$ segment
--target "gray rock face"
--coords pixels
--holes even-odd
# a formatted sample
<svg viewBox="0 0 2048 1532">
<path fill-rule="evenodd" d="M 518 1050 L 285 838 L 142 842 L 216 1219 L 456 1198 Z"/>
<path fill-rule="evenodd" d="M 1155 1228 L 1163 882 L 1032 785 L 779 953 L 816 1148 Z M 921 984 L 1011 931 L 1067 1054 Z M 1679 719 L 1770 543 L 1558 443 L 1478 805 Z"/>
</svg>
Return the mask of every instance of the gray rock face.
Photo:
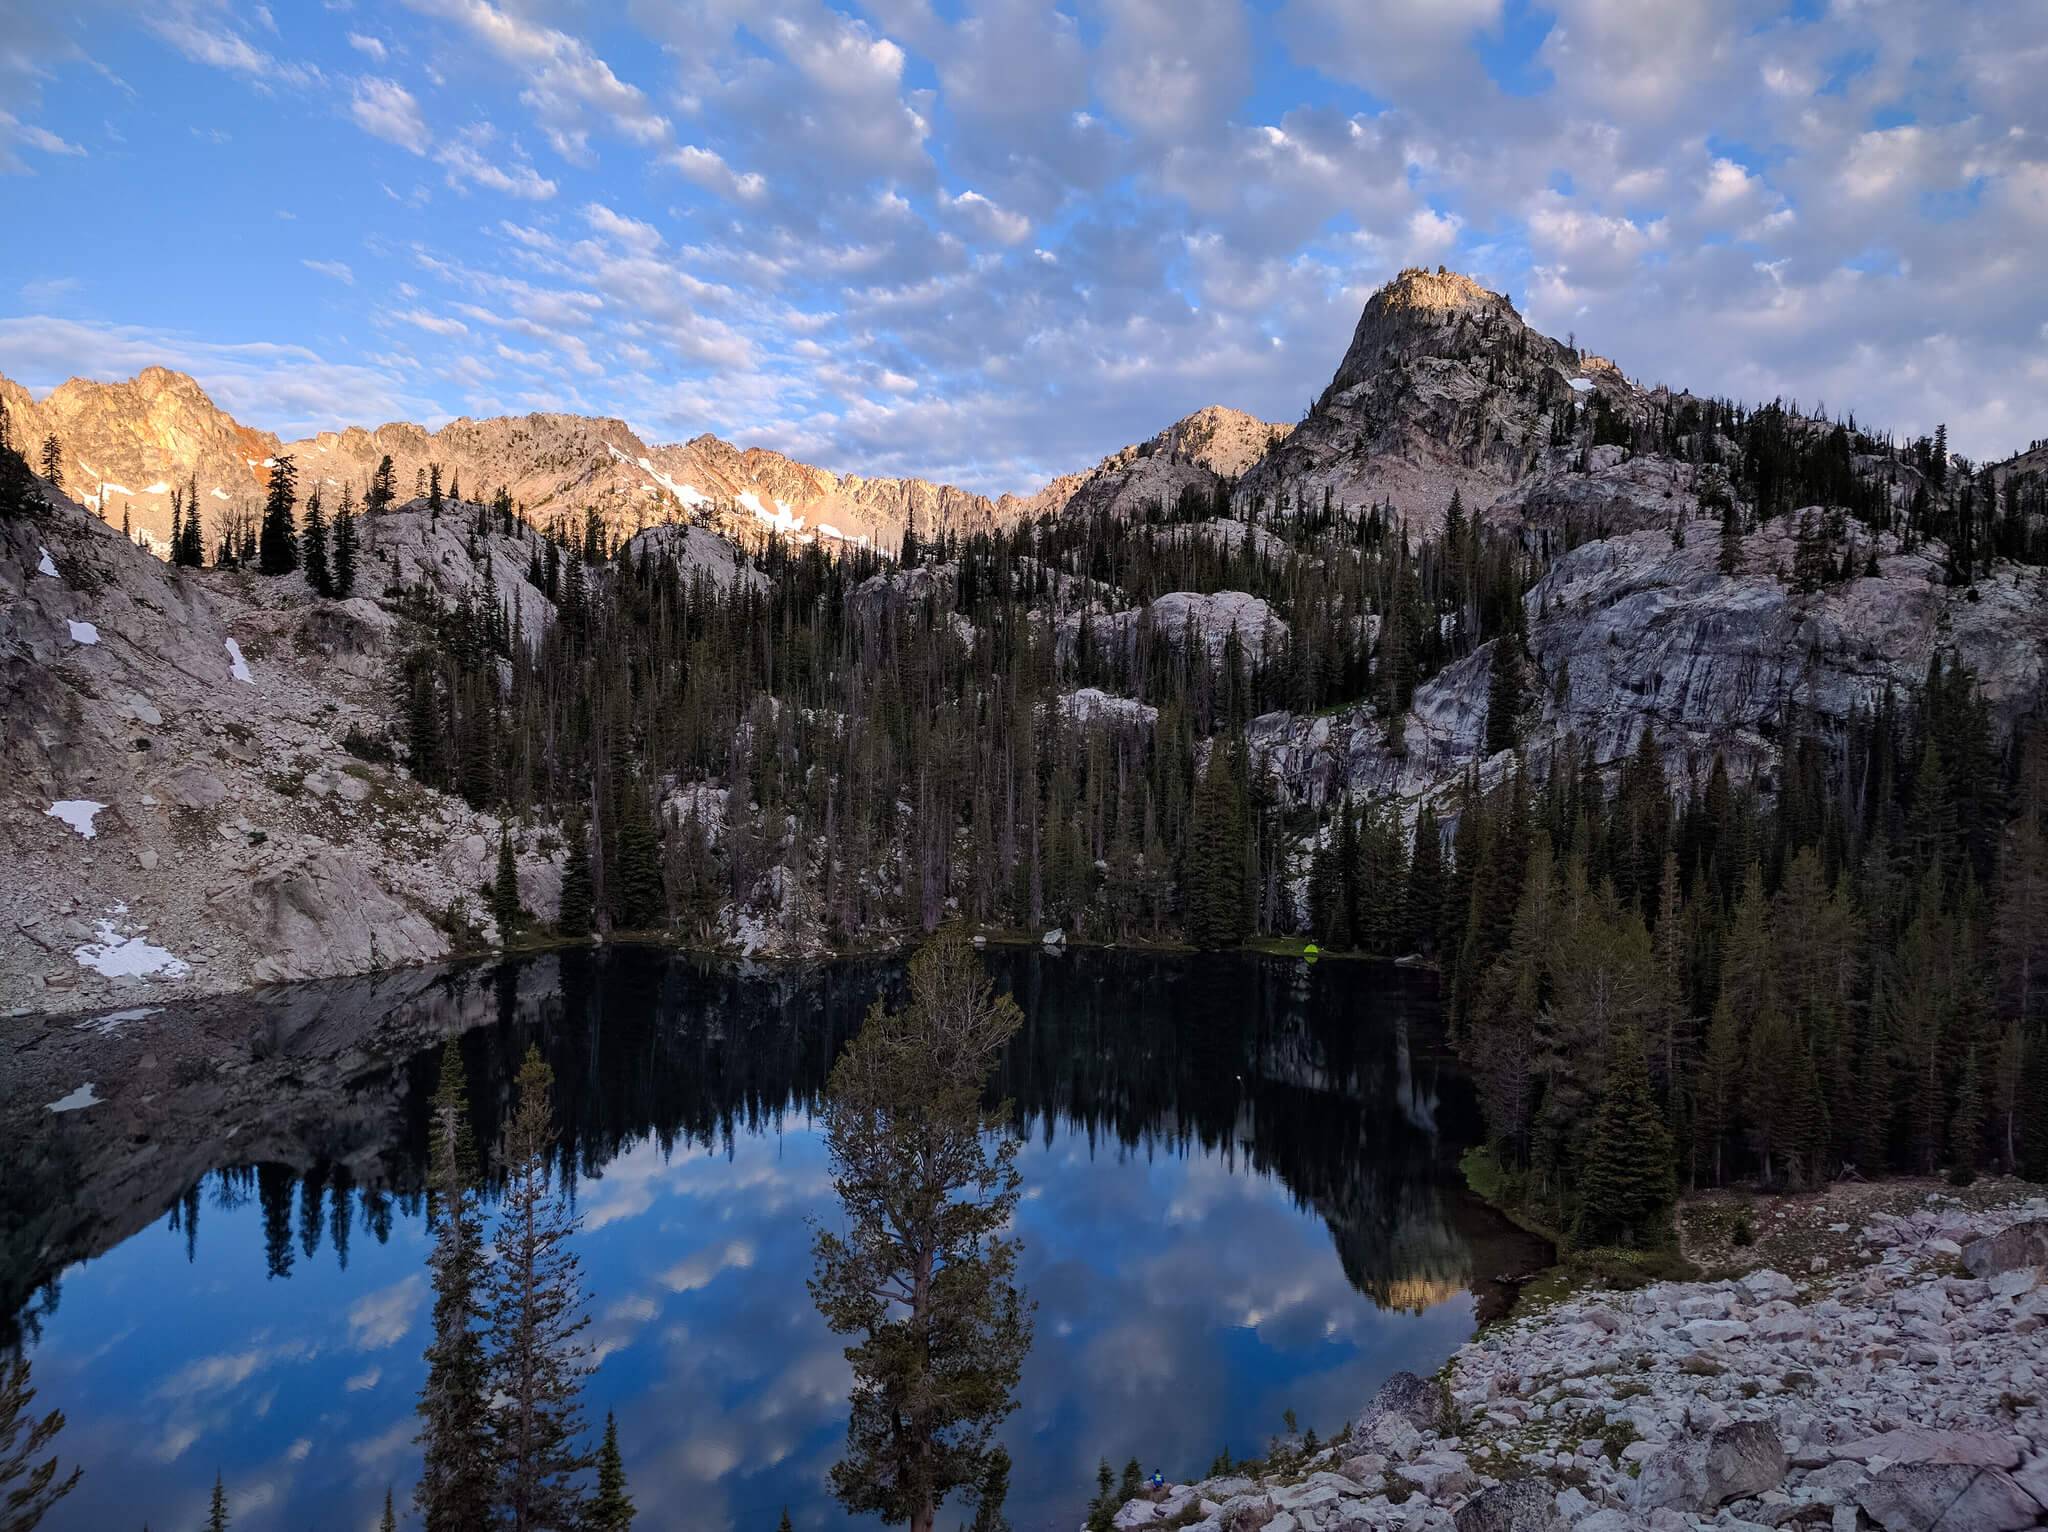
<svg viewBox="0 0 2048 1532">
<path fill-rule="evenodd" d="M 1728 1501 L 1776 1488 L 1789 1468 L 1789 1459 L 1774 1430 L 1758 1421 L 1742 1421 L 1721 1427 L 1707 1436 L 1689 1439 L 1659 1451 L 1644 1461 L 1636 1492 L 1636 1508 L 1646 1511 L 1662 1508 L 1716 1507 Z"/>
<path fill-rule="evenodd" d="M 1838 1458 L 1862 1462 L 1880 1458 L 1895 1464 L 1950 1464 L 2011 1469 L 2019 1464 L 2021 1452 L 2015 1440 L 1986 1433 L 1906 1427 L 1854 1442 L 1836 1450 Z"/>
<path fill-rule="evenodd" d="M 1566 1524 L 1557 1507 L 1557 1495 L 1546 1482 L 1530 1478 L 1505 1481 L 1474 1496 L 1455 1512 L 1455 1532 L 1562 1532 Z"/>
<path fill-rule="evenodd" d="M 1887 1532 L 2012 1532 L 2038 1525 L 2043 1508 L 2004 1471 L 1961 1464 L 1901 1463 L 1883 1470 L 1858 1491 L 1857 1504 Z"/>
<path fill-rule="evenodd" d="M 528 545 L 491 532 L 471 545 L 463 517 L 401 510 L 366 519 L 359 589 L 378 591 L 342 602 L 316 599 L 299 579 L 256 580 L 237 570 L 175 571 L 73 503 L 52 498 L 44 515 L 0 525 L 0 714 L 0 858 L 28 875 L 0 882 L 0 1009 L 67 1010 L 148 994 L 152 1000 L 407 965 L 448 955 L 461 918 L 491 933 L 479 889 L 491 879 L 501 822 L 413 782 L 402 769 L 349 753 L 384 734 L 389 663 L 405 632 L 380 593 L 398 583 L 448 604 L 490 584 L 533 632 L 552 619 L 552 605 L 523 579 Z M 556 910 L 560 864 L 535 833 L 514 834 L 522 903 L 543 917 Z M 100 803 L 89 839 L 47 812 L 65 801 Z M 73 641 L 74 624 L 90 624 L 97 642 Z"/>
<path fill-rule="evenodd" d="M 1982 1277 L 2033 1267 L 2048 1267 L 2048 1220 L 2036 1220 L 2012 1226 L 1994 1235 L 1974 1241 L 1963 1247 L 1961 1259 L 1973 1276 Z"/>
<path fill-rule="evenodd" d="M 1409 1372 L 1396 1372 L 1384 1382 L 1353 1425 L 1353 1440 L 1363 1442 L 1370 1441 L 1375 1427 L 1384 1419 L 1400 1419 L 1419 1432 L 1434 1431 L 1444 1411 L 1444 1396 L 1440 1385 Z"/>
</svg>

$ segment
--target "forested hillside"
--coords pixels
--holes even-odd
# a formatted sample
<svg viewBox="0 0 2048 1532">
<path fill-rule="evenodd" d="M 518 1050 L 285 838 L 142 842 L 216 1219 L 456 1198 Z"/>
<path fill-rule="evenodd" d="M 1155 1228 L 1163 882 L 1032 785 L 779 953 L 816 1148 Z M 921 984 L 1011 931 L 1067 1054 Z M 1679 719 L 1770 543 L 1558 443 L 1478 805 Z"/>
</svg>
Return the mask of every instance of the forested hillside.
<svg viewBox="0 0 2048 1532">
<path fill-rule="evenodd" d="M 906 939 L 956 916 L 995 930 L 1219 946 L 1266 934 L 1438 962 L 1509 1171 L 1562 1221 L 1657 1204 L 1665 1187 L 1640 1167 L 1675 1163 L 1690 1180 L 1807 1178 L 1841 1168 L 2041 1165 L 2048 944 L 2048 749 L 2041 727 L 2048 491 L 2037 462 L 1970 465 L 1936 437 L 1900 443 L 1855 421 L 1639 387 L 1611 364 L 1529 330 L 1505 299 L 1456 276 L 1411 272 L 1372 298 L 1332 386 L 1292 432 L 1210 411 L 1058 491 L 1043 514 L 874 547 L 762 529 L 735 541 L 726 506 L 674 502 L 638 536 L 594 505 L 541 512 L 440 490 L 401 503 L 387 460 L 361 485 L 299 487 L 289 453 L 269 471 L 265 514 L 175 541 L 179 578 L 306 619 L 329 606 L 375 626 L 376 725 L 332 732 L 368 773 L 402 773 L 504 829 L 491 926 L 443 919 L 454 943 L 523 930 L 646 932 L 752 952 L 806 953 Z M 74 516 L 28 441 L 7 454 L 6 512 L 56 531 Z M 68 797 L 57 756 L 34 758 L 32 793 Z"/>
</svg>

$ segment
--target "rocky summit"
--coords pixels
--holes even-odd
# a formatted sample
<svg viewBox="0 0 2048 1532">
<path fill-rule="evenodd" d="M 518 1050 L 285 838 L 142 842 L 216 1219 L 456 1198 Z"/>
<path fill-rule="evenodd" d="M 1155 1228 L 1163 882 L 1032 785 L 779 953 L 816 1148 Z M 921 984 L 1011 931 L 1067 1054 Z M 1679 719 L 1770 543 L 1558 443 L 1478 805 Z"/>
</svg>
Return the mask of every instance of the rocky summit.
<svg viewBox="0 0 2048 1532">
<path fill-rule="evenodd" d="M 1805 1202 L 1802 1218 L 1841 1248 L 1793 1273 L 1760 1266 L 1708 1281 L 1659 1283 L 1629 1292 L 1589 1292 L 1493 1327 L 1459 1350 L 1434 1380 L 1397 1374 L 1331 1444 L 1306 1451 L 1303 1438 L 1281 1440 L 1255 1477 L 1233 1472 L 1157 1489 L 1118 1508 L 1114 1526 L 1274 1532 L 1689 1532 L 1693 1529 L 1817 1528 L 1835 1532 L 2016 1532 L 2048 1521 L 2048 1201 L 2037 1198 L 1969 1207 L 1945 1192 L 1927 1192 L 1921 1205 L 1878 1213 L 1854 1228 L 1825 1197 Z"/>
</svg>

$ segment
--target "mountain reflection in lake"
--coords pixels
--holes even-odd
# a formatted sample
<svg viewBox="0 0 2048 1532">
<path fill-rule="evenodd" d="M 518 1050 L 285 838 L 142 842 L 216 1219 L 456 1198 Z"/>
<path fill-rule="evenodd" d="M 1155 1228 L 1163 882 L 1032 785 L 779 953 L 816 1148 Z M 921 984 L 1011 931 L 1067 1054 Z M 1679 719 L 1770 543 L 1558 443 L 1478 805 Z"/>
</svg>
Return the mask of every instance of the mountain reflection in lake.
<svg viewBox="0 0 2048 1532">
<path fill-rule="evenodd" d="M 387 1485 L 409 1490 L 429 1302 L 420 1191 L 437 1037 L 461 1029 L 479 1143 L 494 1144 L 529 1040 L 553 1065 L 563 1146 L 577 1168 L 584 1274 L 593 1293 L 591 1417 L 614 1410 L 643 1527 L 771 1528 L 786 1503 L 799 1527 L 844 1524 L 824 1485 L 843 1440 L 849 1369 L 807 1296 L 811 1219 L 835 1217 L 824 1148 L 812 1114 L 834 1056 L 900 967 L 866 962 L 757 973 L 632 948 L 269 992 L 254 1016 L 218 1006 L 162 1015 L 94 1046 L 100 1107 L 59 1117 L 6 1101 L 8 1188 L 0 1191 L 0 1290 L 34 1363 L 40 1405 L 70 1416 L 59 1447 L 87 1476 L 48 1528 L 197 1524 L 216 1470 L 226 1476 L 237 1529 L 373 1526 Z M 1037 1305 L 1036 1339 L 1004 1438 L 1015 1463 L 1009 1514 L 1017 1529 L 1076 1526 L 1100 1456 L 1181 1474 L 1262 1449 L 1286 1410 L 1329 1432 L 1394 1368 L 1431 1371 L 1472 1329 L 1475 1280 L 1530 1269 L 1543 1253 L 1463 1193 L 1455 1163 L 1475 1129 L 1468 1088 L 1446 1059 L 1427 977 L 1352 963 L 991 950 L 987 962 L 1027 1018 L 994 1083 L 1022 1140 L 1021 1283 Z"/>
</svg>

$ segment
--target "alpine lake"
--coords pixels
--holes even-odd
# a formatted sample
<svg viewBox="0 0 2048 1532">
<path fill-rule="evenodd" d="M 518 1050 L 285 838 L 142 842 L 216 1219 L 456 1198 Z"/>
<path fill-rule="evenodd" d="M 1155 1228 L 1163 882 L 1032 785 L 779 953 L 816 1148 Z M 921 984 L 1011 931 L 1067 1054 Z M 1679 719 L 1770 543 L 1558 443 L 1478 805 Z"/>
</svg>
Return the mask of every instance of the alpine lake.
<svg viewBox="0 0 2048 1532">
<path fill-rule="evenodd" d="M 375 1527 L 388 1487 L 404 1508 L 418 1465 L 416 1413 L 431 1307 L 423 1200 L 428 1106 L 445 1037 L 459 1036 L 479 1144 L 497 1141 L 529 1043 L 553 1066 L 561 1164 L 573 1179 L 594 1371 L 584 1393 L 592 1440 L 613 1411 L 641 1527 L 697 1529 L 849 1526 L 826 1484 L 843 1444 L 851 1370 L 808 1294 L 814 1229 L 840 1225 L 817 1109 L 832 1062 L 877 997 L 901 993 L 900 962 L 754 966 L 621 946 L 269 989 L 245 997 L 31 1023 L 0 1054 L 0 1354 L 17 1347 L 32 1361 L 35 1410 L 66 1413 L 56 1452 L 85 1475 L 46 1530 L 198 1526 L 218 1472 L 238 1530 Z M 1101 1459 L 1197 1477 L 1220 1451 L 1255 1457 L 1294 1418 L 1329 1435 L 1396 1369 L 1432 1373 L 1549 1253 L 1466 1191 L 1457 1164 L 1479 1129 L 1472 1091 L 1443 1038 L 1433 975 L 1354 961 L 989 948 L 984 961 L 1026 1017 L 988 1091 L 1020 1144 L 1019 1281 L 1034 1308 L 1035 1336 L 1002 1438 L 1013 1461 L 1007 1516 L 1017 1530 L 1078 1527 Z M 972 1512 L 949 1502 L 939 1524 L 962 1525 Z"/>
</svg>

